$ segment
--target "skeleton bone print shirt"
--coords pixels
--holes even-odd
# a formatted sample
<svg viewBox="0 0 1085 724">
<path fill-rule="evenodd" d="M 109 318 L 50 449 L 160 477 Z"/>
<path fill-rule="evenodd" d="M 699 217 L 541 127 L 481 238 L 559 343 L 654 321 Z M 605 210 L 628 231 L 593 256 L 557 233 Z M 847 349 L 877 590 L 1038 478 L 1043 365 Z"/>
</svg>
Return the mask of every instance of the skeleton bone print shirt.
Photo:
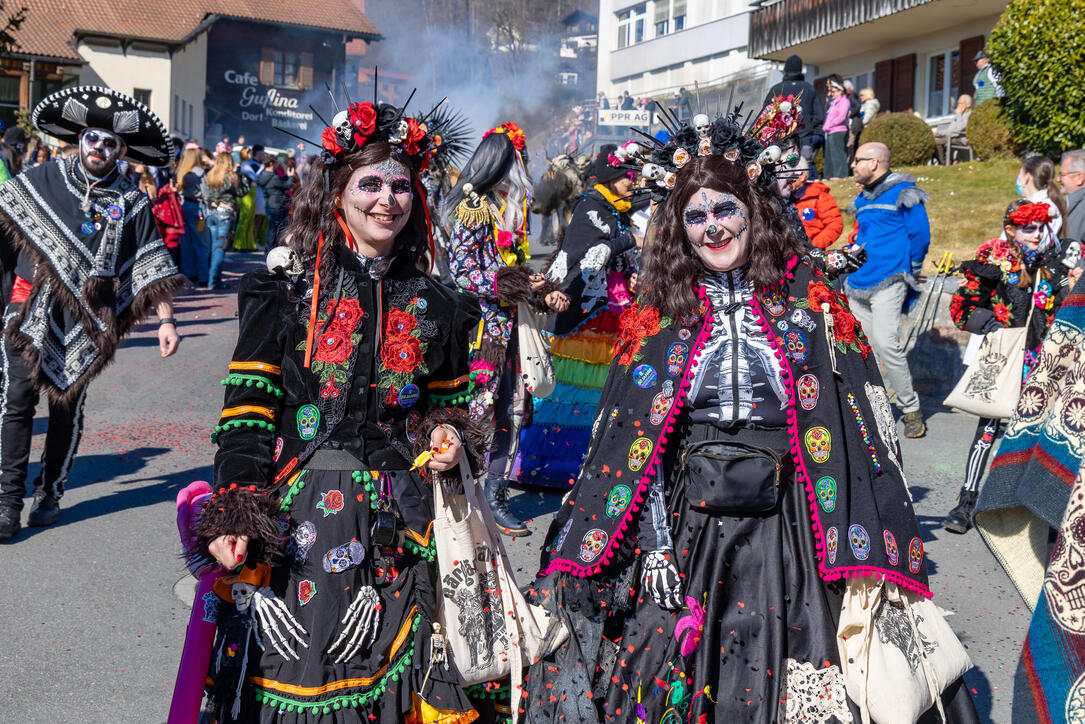
<svg viewBox="0 0 1085 724">
<path fill-rule="evenodd" d="M 692 368 L 693 381 L 689 394 L 692 421 L 728 425 L 753 423 L 761 427 L 783 427 L 786 423 L 787 393 L 779 363 L 775 358 L 772 346 L 754 316 L 750 304 L 755 291 L 746 280 L 743 268 L 726 272 L 707 272 L 705 279 L 706 291 L 712 304 L 714 316 L 711 334 L 702 353 Z"/>
</svg>

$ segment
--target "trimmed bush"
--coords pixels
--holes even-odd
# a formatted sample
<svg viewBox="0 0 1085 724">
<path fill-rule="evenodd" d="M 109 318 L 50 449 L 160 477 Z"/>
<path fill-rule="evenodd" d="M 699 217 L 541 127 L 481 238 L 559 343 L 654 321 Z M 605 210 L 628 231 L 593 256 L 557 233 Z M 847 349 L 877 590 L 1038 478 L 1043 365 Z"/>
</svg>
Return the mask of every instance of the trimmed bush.
<svg viewBox="0 0 1085 724">
<path fill-rule="evenodd" d="M 1016 155 L 1017 147 L 1012 128 L 1002 108 L 1001 99 L 993 98 L 981 103 L 973 109 L 969 117 L 966 134 L 969 143 L 978 158 L 985 160 L 996 158 L 1008 158 Z"/>
<path fill-rule="evenodd" d="M 1029 149 L 1056 157 L 1063 151 L 1085 145 L 1085 115 L 1081 112 L 1085 103 L 1085 13 L 1080 0 L 1012 0 L 1003 13 L 986 43 L 986 53 L 1001 76 L 1000 84 L 1005 93 L 1002 106 L 1013 129 L 1016 142 Z"/>
<path fill-rule="evenodd" d="M 926 164 L 933 156 L 935 151 L 934 134 L 925 121 L 911 113 L 899 112 L 879 116 L 863 129 L 859 143 L 880 142 L 888 146 L 891 156 L 891 162 L 894 167 Z"/>
</svg>

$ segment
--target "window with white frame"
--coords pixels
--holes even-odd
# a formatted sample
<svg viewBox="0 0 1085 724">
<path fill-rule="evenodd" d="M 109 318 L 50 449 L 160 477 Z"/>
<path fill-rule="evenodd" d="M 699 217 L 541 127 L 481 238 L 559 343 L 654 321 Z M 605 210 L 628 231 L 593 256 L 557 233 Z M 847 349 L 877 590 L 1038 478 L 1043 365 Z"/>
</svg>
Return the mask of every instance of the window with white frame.
<svg viewBox="0 0 1085 724">
<path fill-rule="evenodd" d="M 687 0 L 653 0 L 655 33 L 657 37 L 684 29 Z"/>
<path fill-rule="evenodd" d="M 928 56 L 926 82 L 927 93 L 926 116 L 931 117 L 943 116 L 952 113 L 960 90 L 957 85 L 957 81 L 959 74 L 960 58 L 959 49 L 952 49 Z"/>
<path fill-rule="evenodd" d="M 628 10 L 617 13 L 618 25 L 618 49 L 622 48 L 645 41 L 645 27 L 647 20 L 647 3 L 633 7 Z"/>
</svg>

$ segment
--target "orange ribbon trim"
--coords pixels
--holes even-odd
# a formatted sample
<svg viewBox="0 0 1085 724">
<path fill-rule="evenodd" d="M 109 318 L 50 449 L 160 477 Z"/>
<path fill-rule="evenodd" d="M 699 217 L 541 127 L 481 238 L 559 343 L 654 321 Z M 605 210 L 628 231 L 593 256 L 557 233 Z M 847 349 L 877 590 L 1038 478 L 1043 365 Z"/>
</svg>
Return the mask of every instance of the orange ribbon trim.
<svg viewBox="0 0 1085 724">
<path fill-rule="evenodd" d="M 256 370 L 265 372 L 276 375 L 281 375 L 281 368 L 277 366 L 266 363 L 256 361 L 240 362 L 230 362 L 228 368 L 231 370 Z"/>
<path fill-rule="evenodd" d="M 247 413 L 253 413 L 265 416 L 274 421 L 275 412 L 269 408 L 254 406 L 239 406 L 237 407 L 223 409 L 221 417 L 233 417 Z"/>
</svg>

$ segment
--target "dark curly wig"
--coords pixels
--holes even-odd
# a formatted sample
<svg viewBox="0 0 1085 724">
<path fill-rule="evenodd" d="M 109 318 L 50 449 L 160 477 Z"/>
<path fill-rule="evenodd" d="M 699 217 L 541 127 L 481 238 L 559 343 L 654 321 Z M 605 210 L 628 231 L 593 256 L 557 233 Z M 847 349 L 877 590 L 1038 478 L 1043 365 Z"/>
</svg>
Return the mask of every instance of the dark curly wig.
<svg viewBox="0 0 1085 724">
<path fill-rule="evenodd" d="M 717 155 L 694 157 L 679 173 L 674 187 L 657 211 L 659 230 L 654 243 L 648 248 L 646 273 L 647 289 L 645 295 L 647 303 L 657 307 L 666 315 L 675 318 L 698 311 L 700 303 L 696 290 L 703 280 L 705 270 L 688 239 L 683 219 L 683 211 L 690 198 L 702 187 L 732 194 L 745 204 L 750 213 L 749 230 L 749 258 L 745 267 L 748 277 L 757 289 L 767 288 L 781 283 L 785 276 L 787 263 L 793 256 L 803 251 L 802 245 L 790 231 L 769 194 L 756 180 L 750 180 L 744 167 Z"/>
<path fill-rule="evenodd" d="M 412 206 L 408 221 L 396 239 L 392 255 L 405 258 L 409 263 L 417 264 L 428 250 L 428 236 L 425 212 L 425 198 L 419 195 L 418 177 L 411 160 L 386 142 L 369 142 L 358 152 L 345 156 L 328 167 L 321 158 L 313 163 L 293 202 L 293 212 L 285 232 L 286 243 L 294 250 L 307 268 L 311 269 L 315 264 L 319 235 L 323 231 L 324 241 L 321 275 L 326 274 L 324 267 L 332 263 L 333 254 L 328 253 L 333 246 L 345 242 L 344 235 L 335 217 L 337 197 L 344 192 L 354 171 L 363 166 L 375 164 L 393 158 L 409 170 L 412 189 Z M 324 179 L 326 171 L 329 185 L 325 193 Z"/>
</svg>

